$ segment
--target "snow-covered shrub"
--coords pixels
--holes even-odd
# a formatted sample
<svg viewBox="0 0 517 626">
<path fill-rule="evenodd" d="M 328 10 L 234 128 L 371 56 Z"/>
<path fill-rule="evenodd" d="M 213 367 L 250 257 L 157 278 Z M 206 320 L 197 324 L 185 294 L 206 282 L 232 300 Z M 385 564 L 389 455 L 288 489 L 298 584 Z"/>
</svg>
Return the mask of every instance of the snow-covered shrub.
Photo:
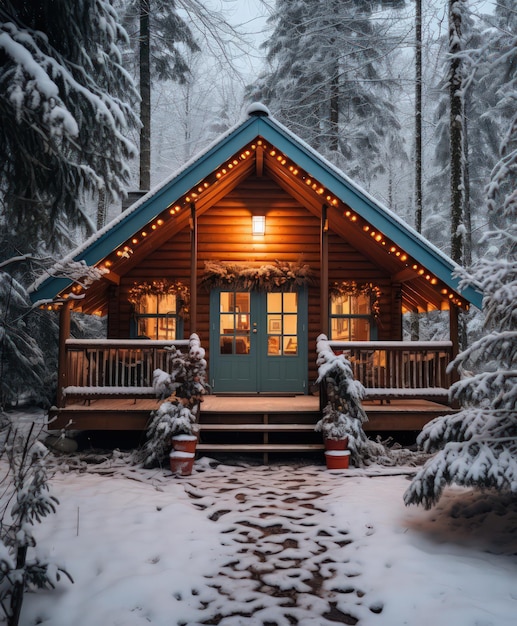
<svg viewBox="0 0 517 626">
<path fill-rule="evenodd" d="M 156 397 L 162 400 L 168 398 L 157 410 L 152 412 L 146 435 L 146 441 L 139 455 L 143 463 L 147 467 L 165 462 L 169 454 L 172 436 L 180 434 L 196 435 L 199 430 L 198 420 L 201 396 L 207 392 L 205 350 L 201 347 L 198 335 L 194 334 L 190 337 L 188 353 L 184 353 L 173 345 L 170 349 L 170 373 L 159 369 L 155 370 L 153 374 L 153 385 Z"/>
<path fill-rule="evenodd" d="M 157 410 L 152 412 L 150 422 L 146 434 L 146 441 L 142 448 L 141 455 L 142 461 L 145 467 L 150 467 L 162 464 L 168 457 L 171 446 L 171 439 L 174 435 L 183 434 L 193 435 L 198 433 L 199 429 L 199 425 L 196 420 L 196 416 L 188 406 L 183 405 L 180 400 L 163 402 Z"/>
<path fill-rule="evenodd" d="M 72 577 L 62 568 L 50 563 L 42 563 L 36 556 L 28 559 L 28 550 L 37 546 L 32 530 L 33 525 L 55 511 L 58 500 L 50 494 L 45 460 L 48 451 L 34 433 L 34 423 L 28 433 L 23 433 L 12 428 L 7 421 L 1 429 L 0 456 L 7 458 L 5 475 L 1 478 L 2 490 L 0 505 L 0 606 L 8 621 L 9 626 L 17 626 L 25 591 L 34 588 L 54 588 L 63 574 L 73 583 Z"/>
</svg>

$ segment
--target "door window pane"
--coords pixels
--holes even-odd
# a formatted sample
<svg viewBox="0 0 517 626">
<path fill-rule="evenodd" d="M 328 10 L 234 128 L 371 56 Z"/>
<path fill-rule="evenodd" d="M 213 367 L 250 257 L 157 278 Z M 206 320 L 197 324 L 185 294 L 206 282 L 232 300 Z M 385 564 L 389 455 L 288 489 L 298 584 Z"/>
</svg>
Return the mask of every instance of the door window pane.
<svg viewBox="0 0 517 626">
<path fill-rule="evenodd" d="M 298 351 L 297 330 L 297 325 L 298 293 L 267 293 L 267 321 L 268 343 L 268 356 L 292 356 L 297 355 Z"/>
<path fill-rule="evenodd" d="M 220 336 L 219 343 L 221 354 L 248 354 L 250 350 L 250 292 L 220 292 L 220 327 L 219 332 Z"/>
</svg>

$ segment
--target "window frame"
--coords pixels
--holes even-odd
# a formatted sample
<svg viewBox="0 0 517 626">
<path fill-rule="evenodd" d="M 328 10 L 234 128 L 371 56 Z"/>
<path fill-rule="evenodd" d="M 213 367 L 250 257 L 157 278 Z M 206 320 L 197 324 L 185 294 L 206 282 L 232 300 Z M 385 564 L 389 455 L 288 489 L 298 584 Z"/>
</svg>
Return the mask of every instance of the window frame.
<svg viewBox="0 0 517 626">
<path fill-rule="evenodd" d="M 155 304 L 153 312 L 141 312 L 143 308 L 142 304 L 135 305 L 133 314 L 131 334 L 134 338 L 145 337 L 154 340 L 168 340 L 172 341 L 182 339 L 184 331 L 183 318 L 178 312 L 177 306 L 178 300 L 176 295 L 174 300 L 175 308 L 174 312 L 168 311 L 160 314 L 160 300 L 166 300 L 159 294 L 146 294 L 147 302 L 152 298 Z M 159 320 L 168 320 L 172 318 L 175 320 L 175 332 L 171 333 L 175 336 L 162 338 L 158 337 L 159 331 Z M 148 334 L 143 335 L 139 332 L 140 320 L 149 319 L 156 320 L 155 326 L 156 332 L 153 338 Z"/>
<path fill-rule="evenodd" d="M 371 313 L 366 314 L 348 313 L 333 313 L 334 298 L 348 298 L 348 310 L 354 310 L 352 304 L 352 300 L 358 298 L 358 295 L 351 293 L 347 294 L 331 295 L 329 299 L 329 339 L 339 341 L 375 341 L 377 338 L 377 327 L 375 317 L 372 312 L 370 303 L 367 299 L 367 303 Z M 352 339 L 350 336 L 352 328 L 352 324 L 348 323 L 347 339 L 337 338 L 332 336 L 333 326 L 333 320 L 339 321 L 342 320 L 349 322 L 356 320 L 363 320 L 367 322 L 369 330 L 369 339 Z"/>
</svg>

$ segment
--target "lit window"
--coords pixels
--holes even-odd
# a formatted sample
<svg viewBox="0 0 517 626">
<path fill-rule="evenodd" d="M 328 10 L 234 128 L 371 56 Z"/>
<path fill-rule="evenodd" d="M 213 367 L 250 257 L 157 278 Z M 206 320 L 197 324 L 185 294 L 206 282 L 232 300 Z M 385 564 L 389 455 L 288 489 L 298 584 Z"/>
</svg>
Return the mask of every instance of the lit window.
<svg viewBox="0 0 517 626">
<path fill-rule="evenodd" d="M 331 297 L 330 316 L 330 338 L 337 341 L 367 341 L 373 338 L 371 333 L 374 329 L 369 297 L 361 294 L 357 295 L 336 295 Z"/>
<path fill-rule="evenodd" d="M 150 294 L 142 297 L 135 309 L 137 336 L 163 340 L 174 340 L 179 338 L 178 326 L 177 299 L 175 294 L 168 294 L 160 295 Z"/>
</svg>

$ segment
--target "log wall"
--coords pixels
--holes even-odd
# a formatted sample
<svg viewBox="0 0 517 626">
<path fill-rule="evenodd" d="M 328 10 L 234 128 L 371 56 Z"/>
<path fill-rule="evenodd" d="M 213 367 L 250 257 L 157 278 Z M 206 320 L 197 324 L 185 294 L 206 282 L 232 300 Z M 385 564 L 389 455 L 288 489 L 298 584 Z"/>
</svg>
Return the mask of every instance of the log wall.
<svg viewBox="0 0 517 626">
<path fill-rule="evenodd" d="M 198 218 L 198 276 L 202 275 L 205 261 L 229 261 L 240 263 L 267 264 L 276 260 L 306 263 L 312 268 L 316 281 L 309 289 L 309 385 L 316 380 L 315 353 L 316 338 L 322 329 L 319 283 L 320 263 L 320 220 L 268 178 L 251 176 L 225 197 Z M 119 287 L 110 300 L 108 328 L 108 338 L 129 338 L 130 318 L 129 290 L 134 283 L 166 278 L 190 283 L 190 231 L 187 227 L 153 253 L 122 279 Z M 355 280 L 359 282 L 372 281 L 382 289 L 378 339 L 401 339 L 400 311 L 393 311 L 394 295 L 389 276 L 360 254 L 346 241 L 330 232 L 329 239 L 329 281 Z M 209 338 L 209 293 L 198 286 L 198 310 L 196 331 L 199 335 L 203 346 L 208 350 Z M 261 238 L 251 236 L 251 217 L 253 213 L 266 214 L 266 235 Z M 188 319 L 185 324 L 185 337 L 189 335 L 191 329 Z"/>
</svg>

